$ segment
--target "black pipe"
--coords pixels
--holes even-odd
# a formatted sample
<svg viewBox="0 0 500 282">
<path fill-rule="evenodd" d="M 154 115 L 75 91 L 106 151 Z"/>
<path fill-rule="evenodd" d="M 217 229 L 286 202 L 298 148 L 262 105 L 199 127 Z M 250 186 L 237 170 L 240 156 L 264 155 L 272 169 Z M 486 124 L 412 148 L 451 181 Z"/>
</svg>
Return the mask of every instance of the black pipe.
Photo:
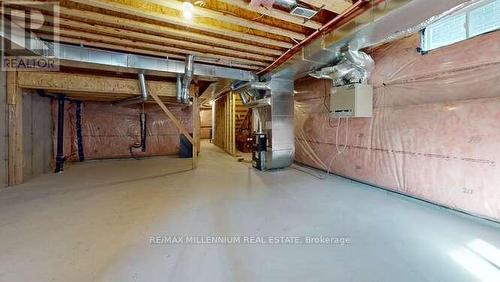
<svg viewBox="0 0 500 282">
<path fill-rule="evenodd" d="M 129 150 L 132 157 L 135 159 L 139 160 L 139 158 L 134 155 L 133 149 L 141 149 L 142 152 L 146 152 L 146 148 L 147 130 L 147 115 L 144 110 L 144 105 L 143 103 L 141 112 L 139 117 L 141 134 L 141 139 L 140 143 L 136 143 L 130 146 L 129 145 Z"/>
<path fill-rule="evenodd" d="M 146 112 L 145 114 L 144 112 L 140 114 L 141 133 L 141 146 L 142 152 L 146 152 L 146 147 L 147 129 L 147 119 Z"/>
<path fill-rule="evenodd" d="M 63 150 L 64 146 L 64 116 L 65 96 L 61 95 L 57 97 L 58 103 L 58 108 L 57 141 L 57 147 L 56 164 L 55 173 L 59 173 L 63 171 L 64 161 L 65 163 L 66 158 L 65 158 Z"/>
<path fill-rule="evenodd" d="M 78 153 L 80 162 L 84 162 L 85 158 L 83 146 L 82 127 L 81 107 L 82 102 L 80 101 L 76 101 L 76 129 L 77 139 Z"/>
</svg>

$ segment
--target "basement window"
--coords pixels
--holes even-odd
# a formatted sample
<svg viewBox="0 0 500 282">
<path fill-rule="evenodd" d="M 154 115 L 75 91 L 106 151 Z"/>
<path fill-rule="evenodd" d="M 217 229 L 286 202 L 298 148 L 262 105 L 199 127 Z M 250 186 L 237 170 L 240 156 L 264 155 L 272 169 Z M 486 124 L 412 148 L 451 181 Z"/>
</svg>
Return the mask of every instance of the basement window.
<svg viewBox="0 0 500 282">
<path fill-rule="evenodd" d="M 422 31 L 421 42 L 421 51 L 426 52 L 466 40 L 482 34 L 497 30 L 500 28 L 500 0 L 490 0 L 479 6 L 476 6 L 461 13 L 446 17 L 430 25 Z"/>
</svg>

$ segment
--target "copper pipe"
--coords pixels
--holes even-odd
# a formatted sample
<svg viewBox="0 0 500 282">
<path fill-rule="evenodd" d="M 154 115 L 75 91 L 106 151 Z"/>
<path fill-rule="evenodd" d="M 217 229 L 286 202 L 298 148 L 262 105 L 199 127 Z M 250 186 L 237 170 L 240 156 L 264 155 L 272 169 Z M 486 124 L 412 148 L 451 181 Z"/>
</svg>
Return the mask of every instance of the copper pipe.
<svg viewBox="0 0 500 282">
<path fill-rule="evenodd" d="M 367 4 L 371 2 L 374 3 L 368 7 L 370 8 L 381 3 L 386 0 L 360 0 L 343 12 L 317 30 L 302 41 L 288 50 L 272 63 L 264 69 L 258 72 L 257 75 L 261 75 L 271 71 L 278 67 L 281 64 L 297 53 L 303 47 L 323 34 L 330 31 L 335 28 L 336 28 L 338 24 L 346 20 L 352 20 L 351 16 L 354 15 L 354 17 L 358 16 L 360 12 L 364 12 Z"/>
</svg>

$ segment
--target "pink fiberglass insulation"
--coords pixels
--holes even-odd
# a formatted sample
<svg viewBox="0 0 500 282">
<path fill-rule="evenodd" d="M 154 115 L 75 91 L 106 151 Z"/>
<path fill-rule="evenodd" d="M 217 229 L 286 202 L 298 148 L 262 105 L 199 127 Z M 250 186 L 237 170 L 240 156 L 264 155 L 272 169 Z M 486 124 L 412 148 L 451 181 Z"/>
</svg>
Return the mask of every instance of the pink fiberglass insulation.
<svg viewBox="0 0 500 282">
<path fill-rule="evenodd" d="M 416 52 L 420 38 L 416 35 L 377 48 L 370 53 L 377 64 L 370 82 L 374 85 L 375 106 L 373 118 L 353 118 L 339 120 L 328 115 L 330 81 L 309 78 L 296 82 L 295 128 L 296 132 L 296 161 L 357 180 L 491 219 L 500 220 L 500 94 L 500 32 L 495 32 L 421 55 Z"/>
<path fill-rule="evenodd" d="M 93 102 L 83 102 L 82 107 L 82 131 L 85 160 L 119 158 L 131 158 L 129 147 L 135 143 L 140 143 L 140 124 L 139 117 L 141 104 L 125 106 L 115 106 L 109 103 Z M 179 153 L 180 133 L 172 122 L 156 104 L 146 104 L 145 109 L 147 116 L 147 149 L 144 154 L 140 149 L 133 149 L 134 156 L 141 157 L 170 155 Z M 66 102 L 64 141 L 64 154 L 72 161 L 78 160 L 78 152 L 76 132 L 76 103 Z M 188 131 L 192 133 L 192 107 L 168 107 Z M 57 120 L 57 101 L 53 106 L 53 119 Z"/>
</svg>

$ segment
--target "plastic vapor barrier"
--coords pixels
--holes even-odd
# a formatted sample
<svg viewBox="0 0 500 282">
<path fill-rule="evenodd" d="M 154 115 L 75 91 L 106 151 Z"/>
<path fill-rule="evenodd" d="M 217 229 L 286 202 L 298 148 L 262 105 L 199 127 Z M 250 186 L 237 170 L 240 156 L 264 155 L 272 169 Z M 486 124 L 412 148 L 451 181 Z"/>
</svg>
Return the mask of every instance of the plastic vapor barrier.
<svg viewBox="0 0 500 282">
<path fill-rule="evenodd" d="M 419 34 L 381 46 L 369 52 L 376 64 L 369 83 L 374 85 L 374 118 L 356 118 L 344 119 L 329 118 L 328 110 L 331 81 L 309 78 L 296 82 L 295 110 L 296 150 L 296 161 L 357 180 L 491 219 L 500 220 L 500 118 L 500 32 L 494 32 L 422 55 L 416 51 L 420 41 Z"/>
<path fill-rule="evenodd" d="M 83 102 L 82 107 L 82 131 L 85 160 L 119 158 L 131 158 L 130 145 L 139 144 L 141 140 L 140 114 L 141 104 L 125 106 L 116 106 L 109 103 L 93 102 Z M 179 153 L 180 133 L 172 122 L 156 104 L 145 104 L 145 110 L 147 117 L 147 127 L 146 152 L 142 152 L 141 149 L 132 149 L 133 157 L 142 157 L 171 155 Z M 65 114 L 64 143 L 64 153 L 70 161 L 78 161 L 78 147 L 76 129 L 76 104 L 66 101 Z M 188 131 L 192 133 L 192 107 L 168 107 Z M 57 107 L 56 100 L 53 109 L 53 119 L 57 120 Z M 56 144 L 54 138 L 54 149 Z"/>
</svg>

